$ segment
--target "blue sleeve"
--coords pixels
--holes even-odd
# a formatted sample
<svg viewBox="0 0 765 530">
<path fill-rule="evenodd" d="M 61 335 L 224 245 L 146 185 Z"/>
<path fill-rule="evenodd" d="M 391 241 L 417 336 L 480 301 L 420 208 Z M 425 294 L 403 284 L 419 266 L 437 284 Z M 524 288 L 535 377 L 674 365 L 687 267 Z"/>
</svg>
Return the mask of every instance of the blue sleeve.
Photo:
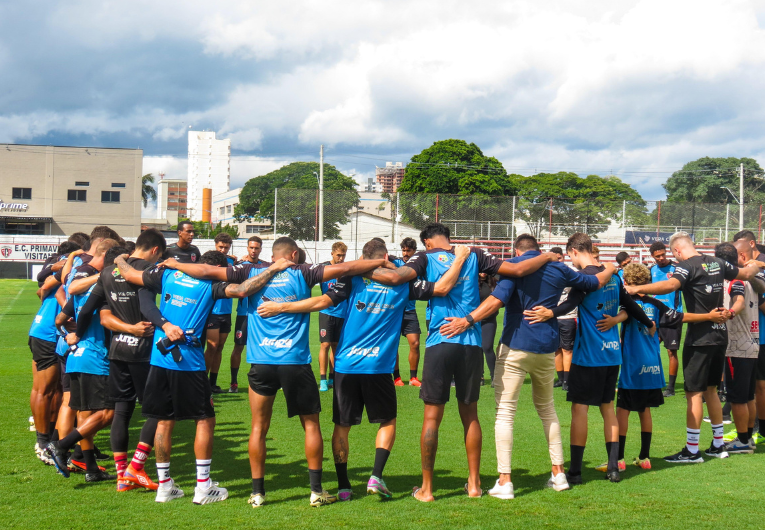
<svg viewBox="0 0 765 530">
<path fill-rule="evenodd" d="M 599 281 L 596 276 L 584 273 L 579 271 L 575 271 L 564 265 L 566 272 L 566 286 L 585 292 L 591 292 L 596 291 L 599 287 Z"/>
<path fill-rule="evenodd" d="M 500 280 L 491 295 L 492 296 L 498 299 L 506 306 L 508 305 L 515 290 L 515 280 L 509 277 L 502 276 Z"/>
</svg>

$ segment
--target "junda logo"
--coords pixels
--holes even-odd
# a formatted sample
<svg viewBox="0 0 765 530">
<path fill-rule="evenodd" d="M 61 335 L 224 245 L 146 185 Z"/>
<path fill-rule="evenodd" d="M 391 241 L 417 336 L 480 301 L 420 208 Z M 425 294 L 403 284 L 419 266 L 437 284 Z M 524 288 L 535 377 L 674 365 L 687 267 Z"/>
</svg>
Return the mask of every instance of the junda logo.
<svg viewBox="0 0 765 530">
<path fill-rule="evenodd" d="M 603 341 L 602 344 L 602 351 L 605 350 L 614 350 L 619 348 L 619 342 L 617 341 Z"/>
<path fill-rule="evenodd" d="M 288 348 L 292 346 L 292 339 L 283 339 L 267 338 L 263 338 L 262 343 L 261 341 L 260 346 L 268 346 L 278 348 Z"/>
</svg>

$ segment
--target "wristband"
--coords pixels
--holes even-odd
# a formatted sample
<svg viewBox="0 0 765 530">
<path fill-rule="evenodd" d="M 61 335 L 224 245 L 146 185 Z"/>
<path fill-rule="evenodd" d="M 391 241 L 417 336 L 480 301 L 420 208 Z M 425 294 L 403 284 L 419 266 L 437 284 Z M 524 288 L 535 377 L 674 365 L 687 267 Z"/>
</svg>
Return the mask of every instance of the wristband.
<svg viewBox="0 0 765 530">
<path fill-rule="evenodd" d="M 474 319 L 471 314 L 468 314 L 465 318 L 470 326 L 473 326 L 475 322 Z"/>
<path fill-rule="evenodd" d="M 731 309 L 730 312 L 731 316 L 730 318 L 736 317 L 735 316 L 736 312 L 735 311 Z"/>
</svg>

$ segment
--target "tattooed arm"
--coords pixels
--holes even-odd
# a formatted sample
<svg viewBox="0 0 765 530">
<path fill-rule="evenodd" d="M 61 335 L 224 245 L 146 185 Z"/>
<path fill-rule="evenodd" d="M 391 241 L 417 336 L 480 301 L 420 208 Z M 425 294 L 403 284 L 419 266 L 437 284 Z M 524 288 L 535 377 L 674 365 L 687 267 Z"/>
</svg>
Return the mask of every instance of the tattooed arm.
<svg viewBox="0 0 765 530">
<path fill-rule="evenodd" d="M 244 298 L 249 296 L 260 290 L 272 279 L 275 274 L 284 270 L 293 265 L 292 262 L 282 258 L 275 262 L 269 267 L 256 275 L 252 276 L 240 284 L 230 284 L 226 286 L 225 292 L 227 297 L 232 298 Z"/>
<path fill-rule="evenodd" d="M 144 286 L 143 277 L 143 271 L 138 270 L 131 266 L 126 260 L 127 255 L 125 254 L 117 257 L 114 262 L 116 266 L 117 266 L 121 276 L 125 278 L 129 283 L 140 286 Z"/>
</svg>

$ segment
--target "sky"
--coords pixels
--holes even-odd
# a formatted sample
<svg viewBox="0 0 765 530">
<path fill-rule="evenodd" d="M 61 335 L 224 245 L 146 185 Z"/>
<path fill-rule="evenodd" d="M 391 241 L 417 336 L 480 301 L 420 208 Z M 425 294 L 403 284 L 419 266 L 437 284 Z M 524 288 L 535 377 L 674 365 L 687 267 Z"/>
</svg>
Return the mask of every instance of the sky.
<svg viewBox="0 0 765 530">
<path fill-rule="evenodd" d="M 537 0 L 493 1 L 341 0 L 274 2 L 142 0 L 38 2 L 32 10 L 23 2 L 0 2 L 0 142 L 143 148 L 145 171 L 183 179 L 187 166 L 187 130 L 211 130 L 232 142 L 231 187 L 296 160 L 318 160 L 319 144 L 326 145 L 326 161 L 363 182 L 387 161 L 405 161 L 439 139 L 457 138 L 476 143 L 487 155 L 497 157 L 511 174 L 566 170 L 584 174 L 615 174 L 631 184 L 648 200 L 664 199 L 663 181 L 684 163 L 705 156 L 753 157 L 765 166 L 765 75 L 765 1 L 713 0 Z"/>
</svg>

